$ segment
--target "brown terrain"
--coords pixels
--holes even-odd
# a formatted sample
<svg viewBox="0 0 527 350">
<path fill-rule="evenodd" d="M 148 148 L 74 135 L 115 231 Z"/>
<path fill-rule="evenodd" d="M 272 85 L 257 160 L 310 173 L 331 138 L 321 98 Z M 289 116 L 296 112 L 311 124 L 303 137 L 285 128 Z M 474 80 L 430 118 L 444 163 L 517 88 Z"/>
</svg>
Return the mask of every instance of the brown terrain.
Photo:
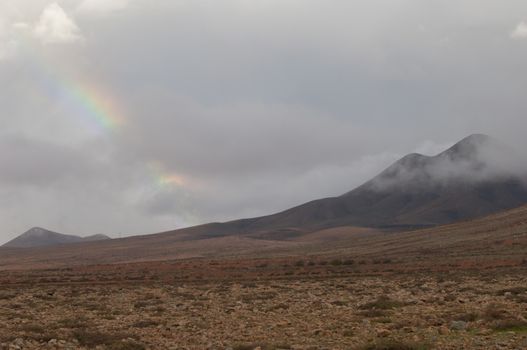
<svg viewBox="0 0 527 350">
<path fill-rule="evenodd" d="M 197 239 L 193 236 L 210 229 L 208 225 L 167 233 L 119 239 L 72 244 L 50 247 L 17 249 L 9 248 L 0 248 L 0 269 L 5 271 L 26 269 L 61 268 L 88 265 L 97 265 L 121 263 L 136 263 L 157 261 L 218 259 L 222 260 L 261 259 L 306 257 L 313 256 L 336 257 L 352 257 L 356 259 L 374 259 L 385 258 L 413 264 L 416 259 L 433 264 L 436 268 L 444 264 L 448 265 L 455 261 L 472 261 L 478 264 L 488 261 L 495 263 L 499 261 L 520 261 L 527 256 L 527 205 L 518 208 L 498 213 L 479 219 L 432 228 L 403 232 L 398 232 L 352 227 L 339 227 L 312 232 L 295 231 L 290 238 L 277 240 L 262 238 L 260 233 Z M 416 268 L 424 266 L 420 264 Z"/>
<path fill-rule="evenodd" d="M 386 232 L 346 227 L 329 229 L 278 241 L 235 236 L 188 241 L 188 231 L 102 242 L 93 242 L 33 250 L 4 250 L 0 259 L 4 271 L 0 278 L 0 349 L 299 349 L 526 349 L 527 343 L 527 207 L 522 207 L 479 219 L 430 229 L 407 232 Z M 139 253 L 144 241 L 149 239 L 147 255 Z M 143 261 L 154 257 L 159 261 Z"/>
<path fill-rule="evenodd" d="M 315 201 L 270 216 L 204 225 L 157 234 L 116 239 L 71 242 L 72 237 L 40 229 L 30 231 L 12 244 L 0 248 L 0 349 L 218 349 L 243 350 L 288 349 L 413 350 L 436 349 L 527 349 L 527 205 L 527 193 L 520 180 L 509 174 L 469 181 L 455 177 L 437 179 L 432 171 L 439 165 L 467 166 L 483 175 L 489 166 L 477 157 L 479 146 L 491 143 L 493 151 L 504 150 L 482 135 L 474 135 L 435 157 L 416 155 L 407 156 L 364 185 L 342 196 Z"/>
</svg>

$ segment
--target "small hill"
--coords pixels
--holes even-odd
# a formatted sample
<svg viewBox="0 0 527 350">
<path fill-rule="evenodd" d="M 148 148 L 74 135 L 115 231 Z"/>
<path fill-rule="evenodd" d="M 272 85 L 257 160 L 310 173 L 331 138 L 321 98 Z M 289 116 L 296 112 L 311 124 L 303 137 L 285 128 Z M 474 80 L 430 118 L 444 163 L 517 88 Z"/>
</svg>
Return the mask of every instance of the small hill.
<svg viewBox="0 0 527 350">
<path fill-rule="evenodd" d="M 78 237 L 80 236 L 62 234 L 37 227 L 35 227 L 3 245 L 3 247 L 14 248 L 23 248 L 46 247 L 64 244 L 99 241 L 111 239 L 109 237 L 101 234 L 85 237 Z"/>
</svg>

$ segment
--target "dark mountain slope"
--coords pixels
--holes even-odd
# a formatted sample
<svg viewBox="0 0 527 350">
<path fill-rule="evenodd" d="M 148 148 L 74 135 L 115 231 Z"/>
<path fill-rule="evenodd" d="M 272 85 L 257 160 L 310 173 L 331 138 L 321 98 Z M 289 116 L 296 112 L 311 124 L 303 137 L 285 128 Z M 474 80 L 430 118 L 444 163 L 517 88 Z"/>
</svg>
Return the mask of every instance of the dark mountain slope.
<svg viewBox="0 0 527 350">
<path fill-rule="evenodd" d="M 239 220 L 223 223 L 213 223 L 154 235 L 162 240 L 179 242 L 238 235 L 271 240 L 289 240 L 321 229 L 344 226 L 397 229 L 401 230 L 446 224 L 475 218 L 527 204 L 527 177 L 526 162 L 512 150 L 491 137 L 483 135 L 471 135 L 440 154 L 431 157 L 418 154 L 409 154 L 396 162 L 371 180 L 342 196 L 315 200 L 273 215 Z M 90 238 L 63 235 L 40 229 L 33 229 L 4 246 L 9 247 L 36 247 L 85 241 Z M 133 238 L 138 242 L 143 241 L 147 249 L 151 235 Z"/>
<path fill-rule="evenodd" d="M 491 213 L 516 207 L 527 203 L 527 195 L 525 162 L 512 150 L 498 141 L 486 135 L 471 135 L 440 154 L 432 157 L 416 154 L 407 155 L 365 184 L 341 196 L 316 200 L 274 215 L 231 222 L 227 224 L 243 232 L 275 229 L 291 227 L 311 230 L 329 227 L 346 225 L 391 228 L 407 228 L 439 225 L 486 215 Z"/>
</svg>

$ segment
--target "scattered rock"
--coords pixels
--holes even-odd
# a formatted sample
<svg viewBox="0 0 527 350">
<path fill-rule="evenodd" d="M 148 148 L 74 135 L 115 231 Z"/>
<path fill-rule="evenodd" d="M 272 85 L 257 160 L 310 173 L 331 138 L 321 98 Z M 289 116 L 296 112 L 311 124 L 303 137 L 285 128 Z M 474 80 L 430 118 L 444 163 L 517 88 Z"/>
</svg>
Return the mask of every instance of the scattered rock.
<svg viewBox="0 0 527 350">
<path fill-rule="evenodd" d="M 467 322 L 463 321 L 452 321 L 450 324 L 450 329 L 453 330 L 458 331 L 462 331 L 467 329 Z"/>
</svg>

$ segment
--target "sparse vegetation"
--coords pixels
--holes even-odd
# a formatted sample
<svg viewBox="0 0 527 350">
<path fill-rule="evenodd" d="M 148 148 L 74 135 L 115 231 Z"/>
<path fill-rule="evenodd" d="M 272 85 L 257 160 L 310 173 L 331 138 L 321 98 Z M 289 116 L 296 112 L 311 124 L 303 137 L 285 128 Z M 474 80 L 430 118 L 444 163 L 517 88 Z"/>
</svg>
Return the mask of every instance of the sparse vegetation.
<svg viewBox="0 0 527 350">
<path fill-rule="evenodd" d="M 360 348 L 360 350 L 427 350 L 431 348 L 429 344 L 425 343 L 405 342 L 397 340 L 383 339 L 370 344 L 368 344 Z"/>
<path fill-rule="evenodd" d="M 466 312 L 468 313 L 464 313 L 458 314 L 455 318 L 455 320 L 458 320 L 466 322 L 471 322 L 476 321 L 479 317 L 479 315 L 477 313 L 473 312 Z"/>
<path fill-rule="evenodd" d="M 81 345 L 89 347 L 94 347 L 102 345 L 106 346 L 112 349 L 119 349 L 126 344 L 131 344 L 131 335 L 126 334 L 114 333 L 105 333 L 97 331 L 93 331 L 84 329 L 78 329 L 73 331 L 73 336 Z M 127 349 L 126 347 L 122 349 Z"/>
<path fill-rule="evenodd" d="M 406 304 L 404 303 L 399 301 L 393 300 L 387 296 L 385 295 L 381 295 L 375 300 L 364 304 L 359 308 L 364 309 L 368 309 L 387 310 L 404 306 Z"/>
<path fill-rule="evenodd" d="M 140 320 L 142 321 L 135 322 L 133 325 L 133 327 L 138 328 L 146 328 L 155 327 L 159 325 L 160 324 L 158 321 L 152 320 Z"/>
<path fill-rule="evenodd" d="M 236 344 L 231 348 L 234 350 L 253 350 L 258 348 L 262 350 L 288 350 L 293 348 L 290 345 L 286 344 L 279 344 L 257 343 L 248 343 L 246 344 Z"/>
<path fill-rule="evenodd" d="M 521 320 L 513 319 L 508 319 L 506 320 L 501 320 L 497 321 L 492 324 L 492 328 L 496 331 L 507 332 L 505 331 L 523 332 L 527 332 L 527 322 Z"/>
<path fill-rule="evenodd" d="M 342 260 L 340 259 L 334 259 L 330 261 L 330 264 L 333 266 L 339 266 L 343 264 Z"/>
<path fill-rule="evenodd" d="M 45 329 L 40 325 L 36 324 L 23 324 L 20 328 L 21 331 L 32 333 L 37 333 L 42 334 L 40 333 L 45 333 Z"/>
<path fill-rule="evenodd" d="M 502 305 L 495 303 L 491 303 L 484 309 L 483 316 L 485 319 L 490 321 L 495 320 L 502 320 L 507 318 L 508 316 L 507 311 Z"/>
<path fill-rule="evenodd" d="M 66 278 L 84 276 L 90 280 L 101 280 L 100 284 L 77 282 L 40 285 L 36 283 L 2 285 L 0 304 L 0 349 L 14 345 L 31 350 L 46 348 L 48 343 L 67 348 L 123 350 L 164 349 L 176 344 L 184 348 L 239 349 L 333 349 L 337 350 L 364 349 L 475 349 L 493 337 L 499 337 L 503 350 L 522 349 L 522 336 L 527 334 L 526 315 L 521 300 L 527 293 L 523 287 L 527 281 L 522 274 L 501 274 L 490 271 L 483 273 L 465 272 L 447 273 L 428 270 L 422 273 L 404 273 L 383 264 L 372 266 L 372 259 L 361 265 L 340 258 L 341 265 L 316 258 L 308 259 L 292 258 L 267 262 L 266 268 L 258 268 L 262 261 L 255 261 L 253 265 L 217 261 L 213 264 L 198 260 L 176 271 L 178 278 L 189 276 L 186 280 L 152 282 L 148 271 L 127 266 L 116 269 L 121 276 L 113 281 L 108 272 L 95 269 L 93 274 L 47 270 L 33 278 L 60 281 Z M 212 268 L 232 273 L 235 278 L 222 280 L 207 279 L 207 271 Z M 125 275 L 138 276 L 138 280 L 129 281 Z M 163 269 L 157 272 L 163 281 Z M 375 339 L 360 346 L 367 339 Z"/>
</svg>

